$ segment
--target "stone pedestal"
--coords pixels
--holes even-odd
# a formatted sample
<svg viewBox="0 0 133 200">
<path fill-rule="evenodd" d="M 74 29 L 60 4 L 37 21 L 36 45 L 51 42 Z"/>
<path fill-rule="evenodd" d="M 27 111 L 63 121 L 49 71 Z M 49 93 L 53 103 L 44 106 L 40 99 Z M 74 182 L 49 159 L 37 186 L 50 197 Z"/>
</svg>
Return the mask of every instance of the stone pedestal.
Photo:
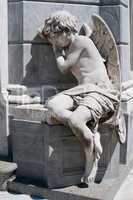
<svg viewBox="0 0 133 200">
<path fill-rule="evenodd" d="M 13 159 L 18 165 L 17 175 L 20 177 L 40 182 L 48 187 L 53 188 L 61 187 L 80 183 L 81 176 L 83 175 L 84 165 L 84 154 L 81 146 L 77 139 L 70 130 L 62 125 L 50 126 L 42 122 L 46 110 L 40 106 L 40 110 L 38 104 L 33 106 L 28 105 L 26 106 L 18 106 L 15 108 L 11 108 L 10 112 L 15 116 L 10 122 L 10 132 L 12 139 Z M 103 147 L 103 154 L 100 160 L 96 180 L 100 182 L 103 178 L 109 180 L 109 179 L 118 177 L 119 169 L 119 146 L 116 135 L 114 127 L 108 124 L 103 124 L 100 128 L 101 135 L 102 135 L 101 139 Z"/>
</svg>

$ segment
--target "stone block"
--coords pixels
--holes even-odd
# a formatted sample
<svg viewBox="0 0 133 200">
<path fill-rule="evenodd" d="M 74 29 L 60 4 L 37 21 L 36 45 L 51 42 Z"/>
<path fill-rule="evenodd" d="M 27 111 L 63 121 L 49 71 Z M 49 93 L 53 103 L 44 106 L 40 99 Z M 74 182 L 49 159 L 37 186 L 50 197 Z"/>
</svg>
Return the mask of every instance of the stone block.
<svg viewBox="0 0 133 200">
<path fill-rule="evenodd" d="M 84 165 L 84 157 L 83 150 L 80 144 L 77 139 L 68 128 L 64 127 L 63 125 L 51 126 L 41 122 L 41 119 L 37 118 L 32 119 L 28 120 L 29 115 L 27 115 L 27 118 L 19 117 L 14 113 L 14 118 L 10 124 L 10 133 L 12 137 L 13 151 L 13 161 L 17 163 L 18 165 L 17 175 L 24 178 L 29 178 L 33 180 L 39 181 L 43 184 L 45 184 L 49 187 L 61 187 L 80 183 L 80 179 L 83 173 Z M 96 180 L 99 181 L 104 177 L 104 179 L 108 180 L 112 178 L 118 177 L 119 167 L 119 146 L 114 128 L 107 124 L 105 124 L 100 127 L 101 136 L 102 134 L 101 140 L 103 147 L 103 154 L 100 160 L 98 172 Z M 22 108 L 19 108 L 18 112 L 21 112 Z M 22 111 L 24 114 L 24 106 Z M 17 108 L 16 111 L 17 114 Z M 32 109 L 31 112 L 32 115 Z"/>
<path fill-rule="evenodd" d="M 8 181 L 8 180 L 13 173 L 17 168 L 17 167 L 16 163 L 7 162 L 3 161 L 0 161 L 0 190 L 3 189 L 7 189 L 3 187 L 5 187 L 5 182 Z"/>
<path fill-rule="evenodd" d="M 49 14 L 58 10 L 67 10 L 71 12 L 73 14 L 77 16 L 81 16 L 79 17 L 80 23 L 80 25 L 84 23 L 84 22 L 88 22 L 90 17 L 92 13 L 98 13 L 99 7 L 90 5 L 88 6 L 77 4 L 76 5 L 70 4 L 56 3 L 38 2 L 24 2 L 23 5 L 23 22 L 24 26 L 23 33 L 23 40 L 26 41 L 33 41 L 36 36 L 39 26 L 41 26 L 44 20 Z"/>
<path fill-rule="evenodd" d="M 8 0 L 8 2 L 17 2 L 22 0 Z"/>
<path fill-rule="evenodd" d="M 129 165 L 133 159 L 133 144 L 132 146 L 133 136 L 132 132 L 133 126 L 133 101 L 131 98 L 129 101 L 125 101 L 121 103 L 123 112 L 124 114 L 124 116 L 126 124 L 127 135 L 127 139 L 125 144 L 121 145 L 120 152 L 120 162 L 125 163 L 123 164 L 127 164 Z"/>
<path fill-rule="evenodd" d="M 129 80 L 131 67 L 130 62 L 130 46 L 128 45 L 118 45 L 118 49 L 120 61 L 120 66 L 122 78 L 122 82 Z"/>
<path fill-rule="evenodd" d="M 106 22 L 110 28 L 115 38 L 117 43 L 129 43 L 130 39 L 129 33 L 130 29 L 129 26 L 129 10 L 125 7 L 121 5 L 117 5 L 119 6 L 103 6 L 99 7 L 99 12 L 101 16 Z"/>
<path fill-rule="evenodd" d="M 23 48 L 23 62 L 24 74 L 23 83 L 27 85 L 57 85 L 55 86 L 64 84 L 68 88 L 70 84 L 75 82 L 75 80 L 73 76 L 69 74 L 63 75 L 61 73 L 58 69 L 56 65 L 55 57 L 54 56 L 53 51 L 50 45 L 43 45 L 45 44 L 39 45 L 34 44 L 30 45 L 31 44 L 27 45 L 24 45 Z"/>
<path fill-rule="evenodd" d="M 128 6 L 129 2 L 129 0 L 100 0 L 100 3 L 106 5 L 107 4 L 111 4 L 109 5 L 114 4 L 112 5 L 121 4 L 127 6 Z"/>
<path fill-rule="evenodd" d="M 100 6 L 100 7 L 93 5 L 88 5 L 74 4 L 76 5 L 70 4 L 59 3 L 37 2 L 25 1 L 23 2 L 9 3 L 9 41 L 21 41 L 27 42 L 25 41 L 36 42 L 42 42 L 41 40 L 36 37 L 39 26 L 41 26 L 44 20 L 49 14 L 50 13 L 58 10 L 62 10 L 62 9 L 70 11 L 71 13 L 75 15 L 80 16 L 79 21 L 80 19 L 80 26 L 85 22 L 89 22 L 90 16 L 94 13 L 100 13 L 100 14 L 105 20 L 111 29 L 115 37 L 117 42 L 122 42 L 126 43 L 129 42 L 129 15 L 128 10 L 126 7 L 117 5 L 115 6 Z M 125 31 L 125 21 L 127 27 Z M 22 26 L 22 22 L 23 20 L 23 24 Z M 13 16 L 15 15 L 16 17 Z"/>
<path fill-rule="evenodd" d="M 22 42 L 23 34 L 23 3 L 21 2 L 9 2 L 8 5 L 8 41 L 11 42 L 15 42 L 19 43 Z"/>
<path fill-rule="evenodd" d="M 8 155 L 8 138 L 7 138 L 9 133 L 8 130 L 8 108 L 7 101 L 5 101 L 4 97 L 3 99 L 3 95 L 5 95 L 6 94 L 2 93 L 0 95 L 0 128 L 1 126 L 0 131 L 0 156 L 3 157 L 7 157 Z"/>
<path fill-rule="evenodd" d="M 55 57 L 54 56 L 51 46 L 46 44 L 35 44 L 15 45 L 11 45 L 10 43 L 9 48 L 9 83 L 19 84 L 23 82 L 24 84 L 29 85 L 52 85 L 57 87 L 58 88 L 64 87 L 65 90 L 65 88 L 69 88 L 72 83 L 73 86 L 76 82 L 76 81 L 72 75 L 68 74 L 62 75 L 58 69 L 56 65 Z M 130 56 L 129 45 L 118 45 L 118 49 L 120 58 L 120 64 L 122 76 L 122 81 L 125 81 L 129 79 L 130 73 L 129 75 L 130 69 Z"/>
<path fill-rule="evenodd" d="M 9 83 L 15 84 L 19 84 L 22 83 L 29 86 L 46 85 L 57 86 L 59 89 L 60 87 L 69 88 L 73 83 L 73 86 L 76 82 L 76 81 L 73 76 L 69 74 L 63 75 L 61 73 L 58 69 L 56 65 L 55 57 L 54 56 L 53 51 L 50 45 L 42 44 L 35 44 L 15 45 L 11 45 L 10 43 L 9 48 Z"/>
<path fill-rule="evenodd" d="M 115 5 L 122 4 L 126 6 L 128 5 L 129 1 L 130 0 L 49 0 L 49 2 L 53 2 L 64 3 L 72 3 L 83 4 L 87 4 L 85 5 L 90 4 L 98 4 L 102 5 L 100 4 L 109 5 L 107 4 L 111 5 Z M 39 2 L 40 0 L 34 0 L 34 1 Z M 41 1 L 41 2 L 45 2 L 45 0 L 41 0 Z M 7 0 L 10 1 L 16 1 L 14 0 Z M 27 1 L 31 1 L 29 0 L 24 0 Z M 18 1 L 20 0 L 16 0 Z"/>
<path fill-rule="evenodd" d="M 9 44 L 8 47 L 8 58 L 9 62 L 8 66 L 9 76 L 9 83 L 13 83 L 16 84 L 21 83 L 21 82 L 23 79 L 23 46 L 18 44 L 18 45 L 13 44 Z"/>
<path fill-rule="evenodd" d="M 85 4 L 95 4 L 99 3 L 99 0 L 50 0 L 47 2 L 51 2 L 58 3 L 56 2 L 63 3 L 72 3 Z M 39 2 L 40 0 L 34 0 L 34 1 Z M 45 0 L 41 0 L 41 1 L 41 2 L 45 2 Z M 27 0 L 25 1 L 29 1 L 31 0 Z"/>
<path fill-rule="evenodd" d="M 68 74 L 62 75 L 60 71 L 58 70 L 53 52 L 53 51 L 50 45 L 44 44 L 28 44 L 22 45 L 16 44 L 9 44 L 9 83 L 14 84 L 24 84 L 29 86 L 48 85 L 55 86 L 59 88 L 63 87 L 64 88 L 69 88 L 70 86 L 75 84 L 76 82 L 75 78 L 70 74 Z"/>
</svg>

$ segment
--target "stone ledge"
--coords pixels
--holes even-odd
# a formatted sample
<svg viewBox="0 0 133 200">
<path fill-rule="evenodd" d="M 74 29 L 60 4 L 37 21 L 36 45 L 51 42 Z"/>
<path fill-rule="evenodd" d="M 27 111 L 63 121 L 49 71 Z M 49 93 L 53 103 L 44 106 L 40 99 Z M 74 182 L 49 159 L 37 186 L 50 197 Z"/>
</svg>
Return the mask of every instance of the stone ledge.
<svg viewBox="0 0 133 200">
<path fill-rule="evenodd" d="M 8 162 L 2 161 L 0 161 L 0 190 L 4 190 L 6 186 L 5 184 L 12 175 L 13 173 L 17 168 L 17 164 L 15 163 Z"/>
<path fill-rule="evenodd" d="M 47 112 L 47 109 L 43 107 L 45 106 L 40 104 L 35 104 L 19 105 L 15 105 L 11 104 L 9 107 L 9 111 L 10 115 L 17 119 L 25 120 L 34 121 L 38 121 L 40 122 L 44 120 L 46 112 Z"/>
<path fill-rule="evenodd" d="M 32 196 L 36 196 L 40 197 L 45 198 L 48 200 L 112 200 L 116 193 L 121 183 L 120 184 L 120 180 L 116 181 L 111 181 L 108 183 L 106 182 L 98 184 L 95 183 L 93 184 L 88 188 L 81 188 L 77 186 L 73 186 L 60 189 L 49 189 L 41 187 L 42 186 L 38 187 L 37 186 L 30 184 L 26 184 L 19 182 L 14 182 L 8 183 L 8 191 L 10 191 L 22 193 L 27 194 Z M 115 187 L 115 191 L 114 189 Z"/>
</svg>

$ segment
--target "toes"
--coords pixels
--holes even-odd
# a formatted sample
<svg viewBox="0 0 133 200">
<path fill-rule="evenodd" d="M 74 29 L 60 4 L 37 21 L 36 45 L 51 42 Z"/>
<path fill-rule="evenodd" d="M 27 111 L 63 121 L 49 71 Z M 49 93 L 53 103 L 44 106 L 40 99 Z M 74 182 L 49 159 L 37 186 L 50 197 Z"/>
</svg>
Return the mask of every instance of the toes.
<svg viewBox="0 0 133 200">
<path fill-rule="evenodd" d="M 89 177 L 82 177 L 81 179 L 81 183 L 84 183 L 88 185 L 88 186 L 92 183 L 94 182 L 95 178 L 96 177 L 91 176 Z"/>
</svg>

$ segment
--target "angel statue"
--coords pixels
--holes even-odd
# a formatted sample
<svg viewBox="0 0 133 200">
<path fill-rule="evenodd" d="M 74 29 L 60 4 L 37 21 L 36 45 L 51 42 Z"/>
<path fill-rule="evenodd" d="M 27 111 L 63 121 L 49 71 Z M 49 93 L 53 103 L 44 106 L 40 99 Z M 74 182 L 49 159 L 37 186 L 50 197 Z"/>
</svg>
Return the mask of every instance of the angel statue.
<svg viewBox="0 0 133 200">
<path fill-rule="evenodd" d="M 45 120 L 48 124 L 64 124 L 65 126 L 69 126 L 73 133 L 79 140 L 83 147 L 85 155 L 85 171 L 80 181 L 88 185 L 95 180 L 95 178 L 98 166 L 98 162 L 102 153 L 102 146 L 100 140 L 100 135 L 98 128 L 99 123 L 109 120 L 115 116 L 117 116 L 120 98 L 120 76 L 118 55 L 115 41 L 111 32 L 105 22 L 97 15 L 93 15 L 91 25 L 84 24 L 78 33 L 78 22 L 77 18 L 68 12 L 63 10 L 51 14 L 45 21 L 43 27 L 40 31 L 41 37 L 47 39 L 52 45 L 59 70 L 63 73 L 71 72 L 75 77 L 77 79 L 78 85 L 70 89 L 60 92 L 48 100 L 45 105 L 48 109 L 48 113 Z M 121 139 L 122 138 L 122 133 L 119 133 Z"/>
</svg>

